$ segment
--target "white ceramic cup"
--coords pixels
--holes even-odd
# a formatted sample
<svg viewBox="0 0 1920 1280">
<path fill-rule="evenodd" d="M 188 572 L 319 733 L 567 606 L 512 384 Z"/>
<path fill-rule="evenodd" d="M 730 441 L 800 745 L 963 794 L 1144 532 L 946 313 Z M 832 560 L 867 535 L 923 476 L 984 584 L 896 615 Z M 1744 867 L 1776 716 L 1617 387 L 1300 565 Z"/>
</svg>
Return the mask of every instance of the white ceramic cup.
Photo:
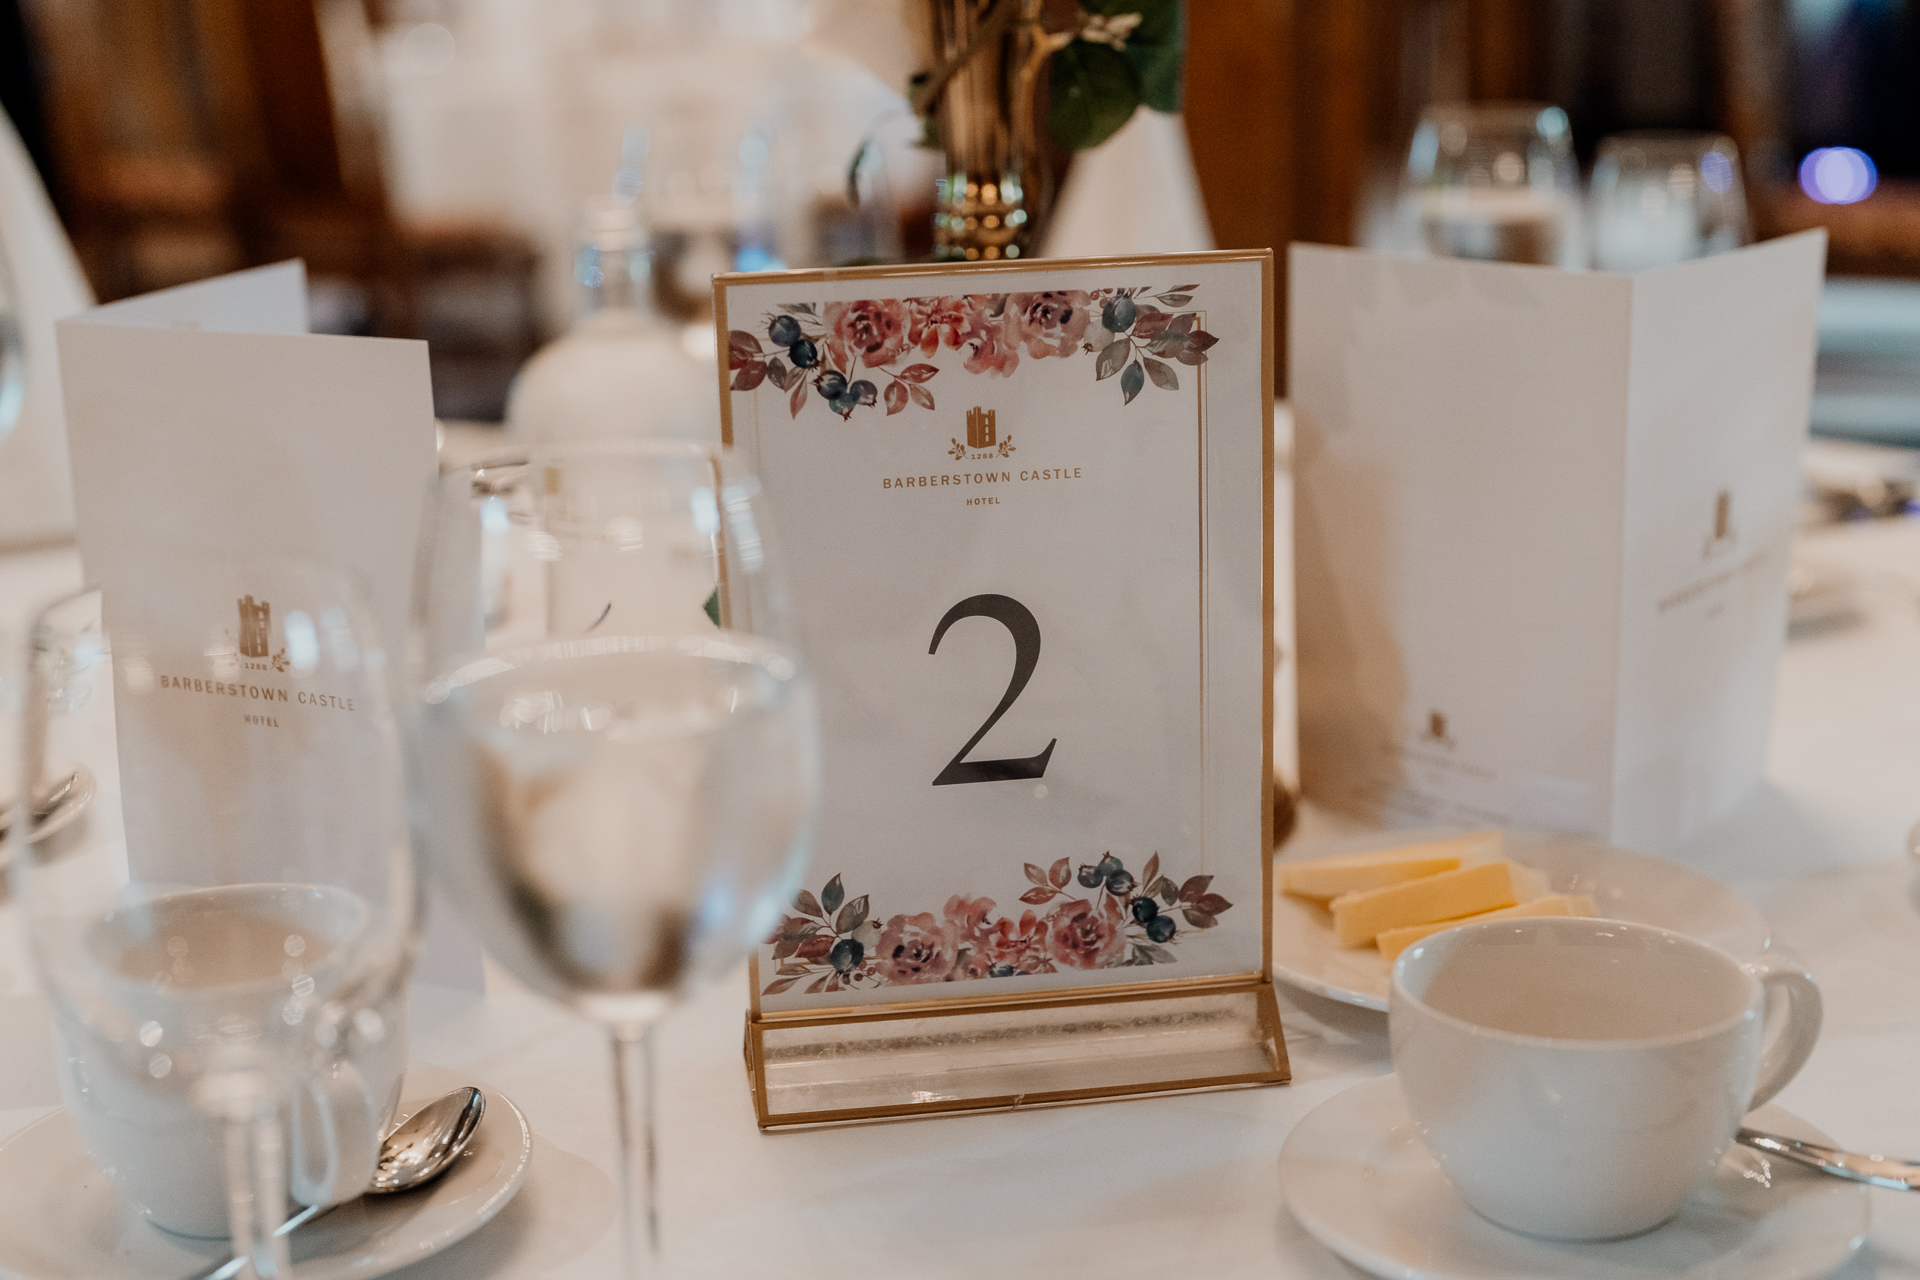
<svg viewBox="0 0 1920 1280">
<path fill-rule="evenodd" d="M 1638 1234 L 1666 1222 L 1718 1164 L 1745 1113 L 1769 1099 L 1792 1079 L 1812 1051 L 1822 1018 L 1819 990 L 1803 968 L 1774 959 L 1745 964 L 1705 943 L 1653 927 L 1588 918 L 1537 918 L 1469 925 L 1435 934 L 1403 952 L 1393 969 L 1389 1017 L 1393 1060 L 1415 1128 L 1465 1201 L 1483 1217 L 1512 1230 L 1558 1240 L 1602 1240 Z M 1781 1030 L 1767 1043 L 1767 1011 L 1778 1001 L 1786 1005 Z"/>
<path fill-rule="evenodd" d="M 90 928 L 85 948 L 106 970 L 149 963 L 127 958 L 139 950 L 219 967 L 218 980 L 177 992 L 149 983 L 122 983 L 117 1004 L 143 1022 L 137 1045 L 103 1034 L 56 1000 L 55 1045 L 61 1095 L 86 1149 L 120 1192 L 158 1226 L 189 1237 L 223 1237 L 229 1234 L 222 1122 L 195 1104 L 195 1082 L 174 1060 L 192 1053 L 193 1027 L 209 1025 L 225 1008 L 256 1010 L 265 991 L 311 977 L 324 991 L 336 950 L 364 924 L 365 903 L 344 889 L 307 885 L 252 885 L 191 892 L 160 900 L 163 909 L 191 898 L 195 910 L 173 913 L 158 930 L 136 910 L 112 916 Z M 373 1175 L 381 1140 L 397 1106 L 406 1063 L 404 990 L 397 989 L 385 999 L 354 1011 L 322 1046 L 290 1027 L 276 1069 L 287 1095 L 288 1190 L 299 1204 L 332 1204 L 361 1195 Z M 290 947 L 320 959 L 289 979 Z M 238 913 L 266 945 L 249 945 L 233 921 Z"/>
</svg>

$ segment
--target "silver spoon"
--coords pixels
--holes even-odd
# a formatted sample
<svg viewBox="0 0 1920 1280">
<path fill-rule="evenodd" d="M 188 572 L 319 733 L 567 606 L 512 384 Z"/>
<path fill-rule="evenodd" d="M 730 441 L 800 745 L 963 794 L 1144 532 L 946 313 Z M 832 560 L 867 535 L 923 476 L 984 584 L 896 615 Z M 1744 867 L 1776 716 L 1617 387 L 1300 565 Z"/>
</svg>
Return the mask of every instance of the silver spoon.
<svg viewBox="0 0 1920 1280">
<path fill-rule="evenodd" d="M 1876 1155 L 1865 1155 L 1841 1151 L 1824 1145 L 1742 1128 L 1735 1135 L 1737 1141 L 1754 1149 L 1846 1179 L 1879 1187 L 1897 1190 L 1920 1190 L 1920 1164 Z"/>
<path fill-rule="evenodd" d="M 377 1167 L 365 1195 L 384 1195 L 410 1190 L 428 1183 L 446 1171 L 465 1150 L 484 1115 L 484 1096 L 478 1088 L 463 1086 L 422 1107 L 383 1139 Z M 275 1229 L 274 1236 L 284 1236 L 338 1205 L 306 1206 Z M 249 1260 L 244 1256 L 237 1256 L 191 1280 L 232 1280 Z"/>
</svg>

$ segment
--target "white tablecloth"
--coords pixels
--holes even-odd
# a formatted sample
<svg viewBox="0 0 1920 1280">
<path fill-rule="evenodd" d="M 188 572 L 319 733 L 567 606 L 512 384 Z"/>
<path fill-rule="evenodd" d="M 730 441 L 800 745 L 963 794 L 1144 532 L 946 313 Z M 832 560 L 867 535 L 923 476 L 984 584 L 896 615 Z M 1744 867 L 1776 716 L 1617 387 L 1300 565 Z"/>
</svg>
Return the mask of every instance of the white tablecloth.
<svg viewBox="0 0 1920 1280">
<path fill-rule="evenodd" d="M 740 1051 L 745 978 L 711 990 L 669 1019 L 662 1038 L 663 1225 L 672 1275 L 738 1278 L 1068 1276 L 1349 1278 L 1357 1274 L 1303 1234 L 1281 1203 L 1276 1156 L 1289 1128 L 1320 1101 L 1389 1068 L 1384 1016 L 1281 990 L 1294 1082 L 1290 1087 L 768 1136 L 755 1130 Z M 1778 1101 L 1851 1147 L 1920 1155 L 1920 896 L 1903 838 L 1920 813 L 1920 521 L 1824 530 L 1807 538 L 1807 552 L 1852 574 L 1862 588 L 1862 618 L 1794 639 L 1782 664 L 1767 787 L 1731 820 L 1671 855 L 1734 885 L 1769 917 L 1777 940 L 1810 963 L 1825 989 L 1828 1022 L 1816 1055 Z M 415 994 L 415 1057 L 460 1069 L 505 1091 L 526 1110 L 537 1137 L 527 1186 L 499 1219 L 451 1250 L 401 1273 L 407 1280 L 613 1276 L 618 1252 L 609 1070 L 598 1030 L 498 980 L 486 998 L 423 988 Z M 57 1103 L 43 1007 L 32 994 L 8 911 L 0 914 L 0 1137 L 32 1121 Z M 1920 1277 L 1920 1197 L 1874 1190 L 1872 1234 L 1841 1277 Z M 28 607 L 73 585 L 78 569 L 71 551 L 0 559 L 0 657 Z M 1303 840 L 1334 825 L 1309 812 Z"/>
</svg>

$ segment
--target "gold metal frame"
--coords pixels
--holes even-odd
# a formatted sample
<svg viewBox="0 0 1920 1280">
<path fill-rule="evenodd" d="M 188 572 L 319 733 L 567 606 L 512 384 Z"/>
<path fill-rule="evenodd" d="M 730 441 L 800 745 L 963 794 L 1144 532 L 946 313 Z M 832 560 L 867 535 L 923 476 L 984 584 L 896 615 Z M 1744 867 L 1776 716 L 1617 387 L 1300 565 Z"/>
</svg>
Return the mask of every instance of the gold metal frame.
<svg viewBox="0 0 1920 1280">
<path fill-rule="evenodd" d="M 878 281 L 935 276 L 984 277 L 1083 269 L 1163 268 L 1184 263 L 1259 262 L 1261 270 L 1261 330 L 1263 522 L 1263 633 L 1261 843 L 1263 936 L 1261 972 L 1042 992 L 1015 997 L 999 993 L 936 1000 L 768 1013 L 760 1007 L 757 955 L 749 963 L 750 997 L 744 1049 L 758 1123 L 762 1129 L 803 1128 L 925 1116 L 1060 1105 L 1142 1095 L 1204 1091 L 1287 1083 L 1291 1076 L 1272 979 L 1272 927 L 1274 593 L 1273 390 L 1276 359 L 1273 333 L 1274 267 L 1271 249 L 1093 259 L 1027 259 L 981 263 L 913 264 L 716 275 L 713 281 L 718 350 L 727 351 L 729 289 L 749 285 Z M 770 1106 L 768 1037 L 782 1032 L 839 1027 L 863 1028 L 910 1019 L 973 1019 L 979 1022 L 1036 1010 L 1068 1010 L 1239 996 L 1252 1000 L 1260 1036 L 1271 1045 L 1264 1069 L 1199 1074 L 1175 1079 L 1143 1079 L 1127 1083 L 778 1113 Z M 723 358 L 718 369 L 723 445 L 734 445 L 730 371 Z M 1203 380 L 1200 401 L 1203 433 L 1206 399 Z"/>
</svg>

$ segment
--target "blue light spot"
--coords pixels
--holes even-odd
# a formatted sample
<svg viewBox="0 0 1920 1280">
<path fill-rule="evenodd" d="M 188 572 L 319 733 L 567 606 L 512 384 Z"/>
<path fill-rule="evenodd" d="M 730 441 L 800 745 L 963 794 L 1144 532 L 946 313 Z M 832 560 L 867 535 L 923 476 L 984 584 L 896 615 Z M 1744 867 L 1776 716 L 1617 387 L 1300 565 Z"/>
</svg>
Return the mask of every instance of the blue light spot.
<svg viewBox="0 0 1920 1280">
<path fill-rule="evenodd" d="M 1803 191 L 1813 200 L 1827 204 L 1851 204 L 1866 198 L 1877 185 L 1877 170 L 1869 157 L 1858 149 L 1843 147 L 1818 148 L 1807 155 L 1799 167 L 1799 181 Z"/>
<path fill-rule="evenodd" d="M 1717 151 L 1708 151 L 1700 160 L 1699 167 L 1703 182 L 1711 190 L 1719 194 L 1725 194 L 1732 185 L 1734 175 L 1731 161 L 1724 153 Z"/>
</svg>

